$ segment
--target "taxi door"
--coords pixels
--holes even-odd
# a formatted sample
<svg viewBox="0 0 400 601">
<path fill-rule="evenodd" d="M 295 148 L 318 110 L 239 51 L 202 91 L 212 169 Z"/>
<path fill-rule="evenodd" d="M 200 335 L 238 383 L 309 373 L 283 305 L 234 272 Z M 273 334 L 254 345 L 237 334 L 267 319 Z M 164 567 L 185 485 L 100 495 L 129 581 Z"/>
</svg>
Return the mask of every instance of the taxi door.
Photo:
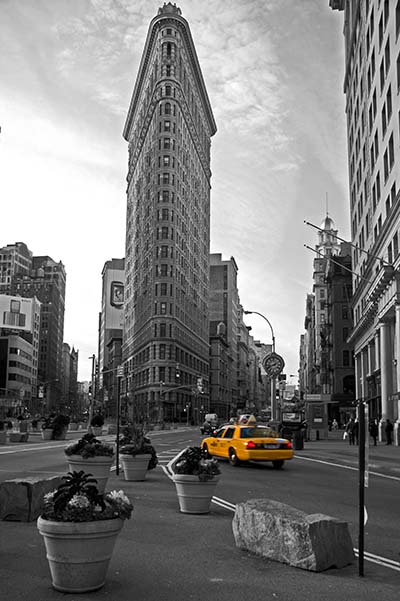
<svg viewBox="0 0 400 601">
<path fill-rule="evenodd" d="M 218 439 L 218 455 L 226 458 L 229 458 L 229 449 L 231 445 L 231 439 L 233 438 L 235 431 L 235 427 L 231 426 L 226 428 L 221 438 Z"/>
</svg>

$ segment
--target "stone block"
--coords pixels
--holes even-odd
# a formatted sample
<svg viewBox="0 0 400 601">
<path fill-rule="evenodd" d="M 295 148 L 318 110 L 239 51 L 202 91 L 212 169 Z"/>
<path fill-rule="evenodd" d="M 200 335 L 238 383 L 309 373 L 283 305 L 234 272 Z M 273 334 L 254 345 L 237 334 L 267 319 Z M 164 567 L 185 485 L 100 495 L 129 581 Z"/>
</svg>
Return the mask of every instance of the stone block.
<svg viewBox="0 0 400 601">
<path fill-rule="evenodd" d="M 340 568 L 350 564 L 354 559 L 353 547 L 347 523 L 329 516 L 321 514 L 307 514 L 288 505 L 267 499 L 252 499 L 237 505 L 232 524 L 233 532 L 237 547 L 268 559 L 285 563 L 303 569 L 319 572 L 333 567 Z"/>
<path fill-rule="evenodd" d="M 0 483 L 0 519 L 8 521 L 34 521 L 41 514 L 43 507 L 43 498 L 45 494 L 54 490 L 62 481 L 61 476 L 46 478 L 34 477 L 22 479 L 7 480 Z"/>
</svg>

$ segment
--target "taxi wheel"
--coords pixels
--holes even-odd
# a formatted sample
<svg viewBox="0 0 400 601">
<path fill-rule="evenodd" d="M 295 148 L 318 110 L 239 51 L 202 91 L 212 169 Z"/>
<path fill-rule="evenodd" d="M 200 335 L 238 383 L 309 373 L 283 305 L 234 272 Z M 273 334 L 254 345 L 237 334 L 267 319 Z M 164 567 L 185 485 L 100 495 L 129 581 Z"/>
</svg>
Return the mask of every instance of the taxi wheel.
<svg viewBox="0 0 400 601">
<path fill-rule="evenodd" d="M 282 468 L 284 464 L 284 460 L 274 460 L 276 461 L 272 461 L 273 468 L 276 469 L 280 469 Z"/>
<path fill-rule="evenodd" d="M 208 445 L 206 444 L 205 443 L 202 447 L 206 459 L 211 459 L 211 456 L 208 449 Z"/>
<path fill-rule="evenodd" d="M 229 450 L 229 461 L 231 465 L 236 467 L 240 465 L 240 461 L 237 457 L 235 449 L 231 448 Z"/>
</svg>

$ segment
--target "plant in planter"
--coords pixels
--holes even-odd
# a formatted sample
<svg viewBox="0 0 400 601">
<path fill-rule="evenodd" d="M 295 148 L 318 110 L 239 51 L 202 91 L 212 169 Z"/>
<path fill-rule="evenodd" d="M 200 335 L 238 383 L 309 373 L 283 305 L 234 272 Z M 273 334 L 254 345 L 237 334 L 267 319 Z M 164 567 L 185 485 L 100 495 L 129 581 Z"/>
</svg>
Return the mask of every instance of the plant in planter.
<svg viewBox="0 0 400 601">
<path fill-rule="evenodd" d="M 114 450 L 112 445 L 103 442 L 99 440 L 91 433 L 87 433 L 82 438 L 66 447 L 64 451 L 66 455 L 70 470 L 82 470 L 85 472 L 91 472 L 97 480 L 99 492 L 104 492 L 106 486 L 114 456 Z"/>
<path fill-rule="evenodd" d="M 61 414 L 55 416 L 52 423 L 53 433 L 53 440 L 65 440 L 70 420 L 68 416 Z"/>
<path fill-rule="evenodd" d="M 156 451 L 149 438 L 145 435 L 143 426 L 130 425 L 123 427 L 122 436 L 119 441 L 119 452 L 126 480 L 143 481 L 146 477 L 147 471 L 153 469 L 157 466 L 158 462 Z"/>
<path fill-rule="evenodd" d="M 189 447 L 184 450 L 169 464 L 173 474 L 172 478 L 176 487 L 181 513 L 209 513 L 212 499 L 215 489 L 219 479 L 220 469 L 216 459 L 207 459 L 204 450 L 199 447 Z"/>
<path fill-rule="evenodd" d="M 64 592 L 82 593 L 99 589 L 104 584 L 109 563 L 117 537 L 125 520 L 130 518 L 133 508 L 129 499 L 122 490 L 101 494 L 96 485 L 96 481 L 91 474 L 73 471 L 63 477 L 63 481 L 56 490 L 44 496 L 44 511 L 37 521 L 38 532 L 43 536 L 52 579 L 52 584 L 55 589 Z"/>
<path fill-rule="evenodd" d="M 104 418 L 102 414 L 98 413 L 92 417 L 90 424 L 92 432 L 92 433 L 98 436 L 102 434 L 102 428 L 104 424 Z"/>
<path fill-rule="evenodd" d="M 42 430 L 42 435 L 43 439 L 48 440 L 65 440 L 68 428 L 69 421 L 69 417 L 62 414 L 55 415 L 53 414 L 48 417 L 44 418 L 41 426 Z"/>
</svg>

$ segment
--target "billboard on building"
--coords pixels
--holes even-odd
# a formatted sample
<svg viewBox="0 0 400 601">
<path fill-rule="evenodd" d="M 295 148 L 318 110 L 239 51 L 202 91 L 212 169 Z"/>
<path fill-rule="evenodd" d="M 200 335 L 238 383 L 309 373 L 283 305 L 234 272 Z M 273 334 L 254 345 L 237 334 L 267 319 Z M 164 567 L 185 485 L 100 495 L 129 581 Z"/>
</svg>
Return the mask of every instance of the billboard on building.
<svg viewBox="0 0 400 601">
<path fill-rule="evenodd" d="M 124 301 L 124 286 L 125 274 L 124 270 L 110 269 L 106 271 L 104 279 L 104 287 L 105 323 L 105 327 L 108 329 L 121 329 L 123 326 L 124 311 L 123 313 Z"/>
<path fill-rule="evenodd" d="M 33 318 L 34 308 L 33 304 L 35 299 L 4 295 L 0 295 L 0 328 L 4 328 L 23 331 L 32 332 L 34 322 Z"/>
</svg>

